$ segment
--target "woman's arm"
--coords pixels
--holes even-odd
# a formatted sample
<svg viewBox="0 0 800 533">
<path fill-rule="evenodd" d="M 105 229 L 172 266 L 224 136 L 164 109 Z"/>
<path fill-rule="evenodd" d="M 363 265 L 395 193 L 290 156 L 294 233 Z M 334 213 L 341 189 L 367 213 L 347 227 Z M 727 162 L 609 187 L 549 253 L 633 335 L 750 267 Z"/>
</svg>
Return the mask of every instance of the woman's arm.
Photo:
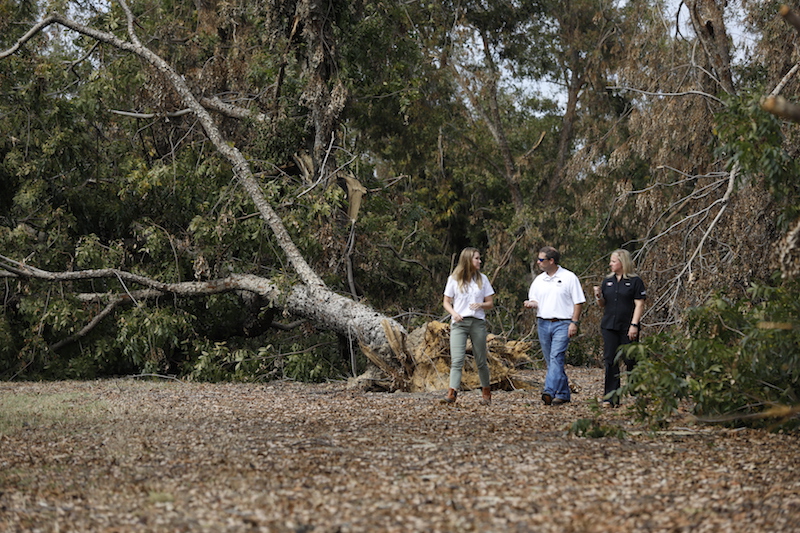
<svg viewBox="0 0 800 533">
<path fill-rule="evenodd" d="M 453 298 L 446 295 L 443 298 L 443 306 L 446 311 L 450 314 L 454 322 L 459 322 L 463 320 L 463 318 L 460 314 L 456 313 L 452 306 L 453 302 Z"/>
<path fill-rule="evenodd" d="M 641 299 L 634 299 L 634 310 L 630 326 L 629 327 L 628 336 L 630 340 L 634 340 L 639 337 L 640 325 L 640 321 L 643 314 L 645 300 Z"/>
<path fill-rule="evenodd" d="M 593 290 L 596 303 L 599 307 L 604 308 L 606 304 L 602 290 L 602 285 L 598 286 L 594 286 Z"/>
<path fill-rule="evenodd" d="M 491 310 L 493 307 L 493 294 L 485 297 L 483 303 L 474 303 L 470 304 L 470 308 L 474 310 L 479 308 L 483 308 L 485 310 Z"/>
</svg>

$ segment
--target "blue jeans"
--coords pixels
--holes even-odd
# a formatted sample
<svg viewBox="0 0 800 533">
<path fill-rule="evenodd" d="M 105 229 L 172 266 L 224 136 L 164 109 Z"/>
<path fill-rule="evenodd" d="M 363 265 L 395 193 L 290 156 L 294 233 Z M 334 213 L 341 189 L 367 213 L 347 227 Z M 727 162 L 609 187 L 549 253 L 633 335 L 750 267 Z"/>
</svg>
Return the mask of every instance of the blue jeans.
<svg viewBox="0 0 800 533">
<path fill-rule="evenodd" d="M 571 393 L 567 376 L 565 370 L 565 363 L 566 353 L 569 342 L 569 320 L 565 320 L 553 322 L 538 318 L 537 325 L 540 344 L 547 367 L 547 372 L 543 392 L 554 398 L 558 398 L 570 401 Z"/>
<path fill-rule="evenodd" d="M 479 376 L 481 387 L 490 387 L 490 373 L 487 361 L 487 328 L 484 320 L 472 317 L 466 317 L 460 322 L 451 323 L 450 342 L 451 358 L 450 381 L 450 388 L 459 389 L 461 382 L 463 365 L 465 360 L 467 340 L 468 336 L 472 342 L 474 359 Z"/>
</svg>

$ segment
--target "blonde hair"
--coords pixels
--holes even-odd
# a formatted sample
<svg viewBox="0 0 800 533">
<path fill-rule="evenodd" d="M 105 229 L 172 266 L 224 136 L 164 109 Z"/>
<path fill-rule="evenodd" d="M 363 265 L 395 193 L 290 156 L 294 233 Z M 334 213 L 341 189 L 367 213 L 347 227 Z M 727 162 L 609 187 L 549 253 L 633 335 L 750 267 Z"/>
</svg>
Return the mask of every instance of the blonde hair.
<svg viewBox="0 0 800 533">
<path fill-rule="evenodd" d="M 629 251 L 622 249 L 617 249 L 610 254 L 612 255 L 616 254 L 622 266 L 622 277 L 627 278 L 634 277 L 638 277 L 635 271 L 635 266 L 631 255 Z M 607 277 L 616 275 L 612 271 Z"/>
<path fill-rule="evenodd" d="M 482 288 L 482 278 L 479 274 L 479 271 L 473 266 L 473 259 L 476 253 L 480 253 L 478 249 L 472 247 L 468 247 L 463 249 L 460 255 L 458 263 L 451 275 L 457 282 L 459 290 L 464 293 L 466 287 L 473 279 L 477 283 L 479 288 Z"/>
</svg>

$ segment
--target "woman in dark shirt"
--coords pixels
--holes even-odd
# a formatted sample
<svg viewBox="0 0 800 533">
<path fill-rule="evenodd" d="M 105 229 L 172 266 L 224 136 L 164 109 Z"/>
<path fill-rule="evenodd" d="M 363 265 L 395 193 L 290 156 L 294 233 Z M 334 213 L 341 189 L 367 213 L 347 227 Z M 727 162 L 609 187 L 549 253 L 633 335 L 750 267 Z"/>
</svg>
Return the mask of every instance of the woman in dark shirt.
<svg viewBox="0 0 800 533">
<path fill-rule="evenodd" d="M 597 304 L 605 310 L 601 322 L 601 332 L 604 343 L 604 355 L 605 377 L 603 407 L 616 407 L 619 402 L 619 395 L 613 394 L 620 386 L 620 368 L 616 358 L 619 347 L 637 340 L 639 336 L 640 322 L 644 308 L 646 293 L 644 284 L 640 277 L 634 272 L 635 268 L 630 253 L 626 250 L 619 249 L 612 252 L 609 265 L 612 272 L 602 282 L 601 286 L 594 286 L 594 293 Z M 623 360 L 629 372 L 633 369 L 635 361 L 627 358 Z"/>
</svg>

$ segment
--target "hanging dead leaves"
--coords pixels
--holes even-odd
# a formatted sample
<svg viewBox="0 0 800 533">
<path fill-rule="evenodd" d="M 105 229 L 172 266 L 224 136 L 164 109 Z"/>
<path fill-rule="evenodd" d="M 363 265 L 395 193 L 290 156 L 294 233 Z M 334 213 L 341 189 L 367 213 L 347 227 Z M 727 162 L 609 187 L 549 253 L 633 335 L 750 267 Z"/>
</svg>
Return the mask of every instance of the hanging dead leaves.
<svg viewBox="0 0 800 533">
<path fill-rule="evenodd" d="M 270 532 L 455 531 L 690 531 L 800 531 L 800 482 L 797 473 L 798 436 L 691 426 L 658 435 L 634 432 L 625 409 L 593 412 L 590 400 L 601 394 L 602 369 L 567 368 L 579 391 L 565 407 L 542 406 L 537 390 L 496 391 L 491 406 L 480 406 L 480 392 L 467 390 L 453 407 L 437 402 L 443 391 L 372 393 L 348 389 L 344 382 L 315 385 L 284 382 L 265 385 L 121 381 L 0 384 L 0 531 L 266 531 Z M 576 419 L 595 417 L 629 430 L 628 437 L 590 439 L 571 436 L 565 431 Z M 524 371 L 521 379 L 540 382 L 542 371 Z"/>
</svg>

